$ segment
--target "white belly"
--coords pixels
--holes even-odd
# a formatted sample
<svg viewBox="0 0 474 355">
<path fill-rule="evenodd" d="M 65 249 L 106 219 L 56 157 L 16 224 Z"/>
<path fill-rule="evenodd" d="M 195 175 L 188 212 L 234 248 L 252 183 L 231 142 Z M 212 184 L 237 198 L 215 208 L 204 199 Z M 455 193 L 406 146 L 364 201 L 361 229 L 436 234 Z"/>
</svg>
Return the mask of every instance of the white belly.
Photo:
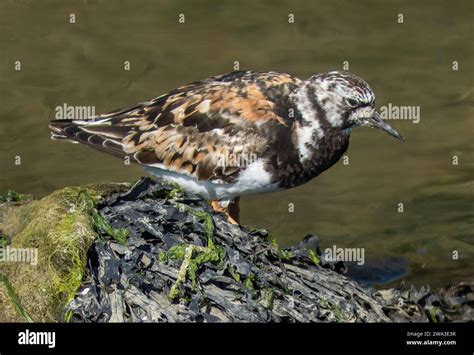
<svg viewBox="0 0 474 355">
<path fill-rule="evenodd" d="M 156 166 L 145 166 L 145 169 L 151 174 L 165 180 L 179 184 L 184 190 L 190 193 L 197 194 L 208 200 L 228 200 L 238 196 L 276 191 L 281 190 L 276 183 L 271 183 L 271 175 L 263 169 L 263 162 L 258 160 L 251 164 L 240 174 L 235 182 L 230 184 L 207 181 L 199 181 L 194 178 L 187 175 L 174 172 Z"/>
</svg>

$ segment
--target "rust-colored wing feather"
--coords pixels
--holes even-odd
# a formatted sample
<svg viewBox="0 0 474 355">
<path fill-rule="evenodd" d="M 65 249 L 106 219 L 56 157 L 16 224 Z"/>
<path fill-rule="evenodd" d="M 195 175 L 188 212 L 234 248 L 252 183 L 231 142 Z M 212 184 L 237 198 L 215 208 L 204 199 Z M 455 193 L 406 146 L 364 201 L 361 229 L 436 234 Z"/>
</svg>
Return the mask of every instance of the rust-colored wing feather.
<svg viewBox="0 0 474 355">
<path fill-rule="evenodd" d="M 288 118 L 289 101 L 288 96 L 301 81 L 289 75 L 271 72 L 263 73 L 240 71 L 199 81 L 179 88 L 148 102 L 102 115 L 92 122 L 68 121 L 53 121 L 50 126 L 53 132 L 53 137 L 73 140 L 120 157 L 129 156 L 138 163 L 145 165 L 189 175 L 199 180 L 230 182 L 234 180 L 247 161 L 264 154 L 277 133 L 289 136 L 292 120 Z"/>
</svg>

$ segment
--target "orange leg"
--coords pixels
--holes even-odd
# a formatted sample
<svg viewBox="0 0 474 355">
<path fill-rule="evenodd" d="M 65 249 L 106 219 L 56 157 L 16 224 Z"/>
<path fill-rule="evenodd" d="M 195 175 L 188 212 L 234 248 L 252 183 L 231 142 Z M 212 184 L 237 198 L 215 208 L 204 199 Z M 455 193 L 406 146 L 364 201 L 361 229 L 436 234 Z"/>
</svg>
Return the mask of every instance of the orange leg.
<svg viewBox="0 0 474 355">
<path fill-rule="evenodd" d="M 239 224 L 240 216 L 240 210 L 239 205 L 240 197 L 237 197 L 230 201 L 230 203 L 225 207 L 221 206 L 220 202 L 217 200 L 212 200 L 211 203 L 212 208 L 217 212 L 225 213 L 229 222 L 237 225 Z"/>
</svg>

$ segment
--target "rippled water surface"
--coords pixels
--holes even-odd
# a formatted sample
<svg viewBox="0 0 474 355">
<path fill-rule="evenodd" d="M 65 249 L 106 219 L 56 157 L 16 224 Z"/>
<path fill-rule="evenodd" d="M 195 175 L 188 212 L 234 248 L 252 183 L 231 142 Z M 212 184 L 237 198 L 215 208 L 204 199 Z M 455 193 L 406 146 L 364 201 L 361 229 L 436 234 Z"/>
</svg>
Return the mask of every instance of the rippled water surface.
<svg viewBox="0 0 474 355">
<path fill-rule="evenodd" d="M 343 62 L 348 61 L 350 70 L 366 79 L 377 93 L 377 105 L 412 105 L 420 107 L 420 122 L 416 124 L 408 120 L 390 121 L 407 139 L 403 143 L 375 130 L 361 128 L 353 132 L 348 153 L 349 165 L 338 164 L 306 185 L 280 193 L 242 198 L 243 224 L 270 229 L 281 245 L 295 244 L 307 233 L 316 233 L 322 239 L 322 247 L 365 247 L 365 259 L 372 265 L 389 265 L 385 281 L 402 277 L 409 282 L 439 286 L 451 282 L 473 280 L 474 258 L 473 137 L 474 69 L 473 30 L 474 2 L 467 0 L 443 2 L 437 1 L 397 2 L 359 1 L 242 1 L 236 2 L 116 1 L 1 1 L 0 6 L 0 145 L 0 194 L 9 189 L 41 196 L 63 186 L 98 181 L 131 181 L 144 174 L 138 166 L 124 166 L 120 160 L 82 146 L 50 141 L 47 125 L 57 105 L 92 105 L 101 113 L 149 99 L 188 82 L 233 70 L 234 62 L 238 61 L 242 69 L 271 70 L 286 72 L 305 78 L 320 72 L 342 68 Z M 131 71 L 123 71 L 124 61 L 131 61 Z M 70 13 L 76 14 L 76 24 L 69 24 Z M 178 14 L 185 14 L 185 24 L 178 23 Z M 14 166 L 15 156 L 21 156 L 22 165 Z M 21 61 L 21 71 L 14 71 L 15 61 Z M 295 24 L 288 23 L 289 13 L 295 15 Z M 397 23 L 398 14 L 403 14 L 404 23 Z M 459 70 L 453 71 L 453 61 L 459 62 Z M 459 251 L 459 260 L 453 260 L 453 251 Z M 453 156 L 458 156 L 459 164 L 453 165 Z M 294 205 L 294 213 L 288 211 L 290 202 Z M 403 203 L 403 213 L 398 212 L 399 203 Z"/>
</svg>

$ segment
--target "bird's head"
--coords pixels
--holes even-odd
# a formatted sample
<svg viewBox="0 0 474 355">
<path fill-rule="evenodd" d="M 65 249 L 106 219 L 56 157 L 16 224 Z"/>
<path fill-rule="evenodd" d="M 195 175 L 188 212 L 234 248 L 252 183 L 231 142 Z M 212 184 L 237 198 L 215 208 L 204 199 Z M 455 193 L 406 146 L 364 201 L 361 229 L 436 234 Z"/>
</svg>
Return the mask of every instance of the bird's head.
<svg viewBox="0 0 474 355">
<path fill-rule="evenodd" d="M 302 114 L 304 121 L 318 120 L 317 125 L 322 128 L 327 124 L 333 128 L 340 129 L 346 133 L 350 133 L 353 128 L 360 126 L 366 126 L 378 128 L 398 139 L 403 140 L 403 137 L 399 133 L 380 117 L 375 108 L 375 95 L 367 83 L 362 79 L 348 72 L 334 71 L 316 75 L 307 80 L 304 85 L 302 90 L 297 94 L 297 105 Z"/>
</svg>

